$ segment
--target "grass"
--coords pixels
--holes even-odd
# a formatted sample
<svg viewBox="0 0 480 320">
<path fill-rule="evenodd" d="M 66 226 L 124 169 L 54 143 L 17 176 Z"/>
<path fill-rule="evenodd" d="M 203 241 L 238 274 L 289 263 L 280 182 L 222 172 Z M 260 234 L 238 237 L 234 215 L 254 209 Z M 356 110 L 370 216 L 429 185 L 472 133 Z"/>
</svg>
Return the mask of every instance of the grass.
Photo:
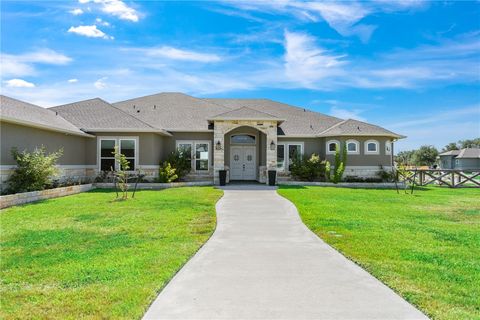
<svg viewBox="0 0 480 320">
<path fill-rule="evenodd" d="M 116 195 L 112 191 L 99 190 L 6 209 L 1 212 L 1 248 L 0 319 L 56 318 L 61 319 L 98 319 L 102 318 L 129 319 L 141 317 L 160 290 L 211 235 L 215 227 L 215 203 L 222 196 L 222 191 L 209 187 L 171 189 L 160 191 L 139 191 L 134 199 L 126 201 L 112 201 Z"/>
<path fill-rule="evenodd" d="M 305 224 L 320 237 L 352 260 L 359 264 L 434 319 L 480 319 L 480 189 L 454 189 L 433 187 L 416 190 L 413 195 L 402 193 L 398 195 L 395 190 L 380 190 L 282 186 L 278 192 L 296 205 Z"/>
</svg>

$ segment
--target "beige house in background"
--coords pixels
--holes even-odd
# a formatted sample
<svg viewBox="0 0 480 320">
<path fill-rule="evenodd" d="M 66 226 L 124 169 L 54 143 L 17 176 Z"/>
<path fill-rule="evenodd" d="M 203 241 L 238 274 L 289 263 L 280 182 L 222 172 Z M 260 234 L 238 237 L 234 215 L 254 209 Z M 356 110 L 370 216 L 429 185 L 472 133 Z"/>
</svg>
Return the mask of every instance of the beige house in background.
<svg viewBox="0 0 480 320">
<path fill-rule="evenodd" d="M 405 137 L 375 125 L 351 119 L 344 120 L 305 109 L 266 99 L 213 99 L 197 98 L 180 93 L 161 93 L 111 104 L 99 98 L 48 108 L 44 108 L 1 95 L 1 168 L 2 183 L 6 180 L 15 164 L 10 152 L 11 148 L 31 150 L 44 144 L 50 152 L 64 148 L 64 156 L 58 161 L 63 177 L 91 178 L 115 165 L 112 152 L 116 145 L 129 158 L 133 170 L 139 169 L 151 179 L 158 174 L 159 163 L 177 148 L 191 154 L 192 171 L 186 179 L 193 180 L 213 180 L 218 183 L 218 170 L 227 170 L 227 179 L 267 182 L 267 170 L 277 170 L 279 179 L 289 179 L 288 167 L 294 153 L 310 155 L 315 153 L 332 162 L 336 147 L 346 144 L 348 156 L 345 176 L 374 176 L 381 168 L 388 170 L 392 168 L 393 158 L 393 141 Z"/>
</svg>

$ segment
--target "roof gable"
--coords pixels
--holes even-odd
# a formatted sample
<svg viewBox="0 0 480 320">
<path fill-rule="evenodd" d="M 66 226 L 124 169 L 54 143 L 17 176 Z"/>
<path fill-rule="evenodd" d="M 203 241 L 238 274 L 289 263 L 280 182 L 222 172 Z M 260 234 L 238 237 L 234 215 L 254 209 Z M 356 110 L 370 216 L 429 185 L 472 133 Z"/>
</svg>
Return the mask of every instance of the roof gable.
<svg viewBox="0 0 480 320">
<path fill-rule="evenodd" d="M 390 131 L 379 126 L 375 125 L 352 119 L 347 119 L 329 128 L 320 134 L 320 136 L 328 137 L 329 136 L 388 136 L 396 138 L 403 138 L 404 136 L 394 133 Z"/>
<path fill-rule="evenodd" d="M 236 109 L 222 113 L 210 118 L 209 120 L 267 120 L 284 121 L 273 115 L 253 109 L 246 107 L 242 107 L 237 109 Z"/>
<path fill-rule="evenodd" d="M 15 99 L 2 95 L 1 94 L 0 107 L 1 120 L 34 127 L 38 127 L 43 129 L 63 132 L 83 136 L 90 136 L 68 121 L 56 112 L 45 108 Z"/>
<path fill-rule="evenodd" d="M 107 102 L 99 98 L 91 99 L 58 106 L 50 108 L 57 111 L 64 117 L 79 127 L 87 131 L 97 132 L 114 131 L 160 132 L 168 134 L 161 129 L 154 127 L 119 109 L 113 106 Z"/>
</svg>

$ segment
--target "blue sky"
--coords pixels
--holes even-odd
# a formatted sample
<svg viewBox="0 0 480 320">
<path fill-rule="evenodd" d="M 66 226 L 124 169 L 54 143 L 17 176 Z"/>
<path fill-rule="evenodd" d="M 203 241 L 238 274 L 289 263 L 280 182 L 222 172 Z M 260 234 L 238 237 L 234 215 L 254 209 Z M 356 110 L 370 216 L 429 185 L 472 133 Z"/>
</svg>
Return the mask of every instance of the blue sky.
<svg viewBox="0 0 480 320">
<path fill-rule="evenodd" d="M 366 2 L 249 1 L 141 2 L 110 0 L 83 0 L 79 1 L 1 1 L 1 93 L 46 107 L 99 96 L 111 102 L 164 91 L 178 91 L 201 97 L 265 97 L 343 118 L 354 118 L 377 124 L 409 137 L 397 143 L 397 151 L 414 148 L 424 144 L 432 144 L 440 148 L 452 141 L 480 136 L 480 1 L 440 1 L 434 2 L 381 0 Z"/>
</svg>

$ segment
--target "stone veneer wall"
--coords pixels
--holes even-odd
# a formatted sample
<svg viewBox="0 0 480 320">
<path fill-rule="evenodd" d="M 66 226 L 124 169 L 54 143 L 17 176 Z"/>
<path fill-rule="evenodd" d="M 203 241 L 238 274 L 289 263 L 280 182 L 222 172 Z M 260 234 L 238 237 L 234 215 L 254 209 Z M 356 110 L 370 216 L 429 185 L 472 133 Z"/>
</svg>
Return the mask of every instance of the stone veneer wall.
<svg viewBox="0 0 480 320">
<path fill-rule="evenodd" d="M 53 198 L 71 195 L 83 192 L 88 191 L 94 188 L 92 184 L 83 184 L 85 185 L 80 185 L 57 188 L 38 191 L 29 192 L 0 196 L 0 209 L 16 205 L 25 204 L 31 202 Z"/>
<path fill-rule="evenodd" d="M 277 147 L 277 120 L 272 120 L 265 121 L 259 120 L 216 120 L 214 124 L 214 139 L 213 143 L 214 155 L 214 183 L 219 185 L 219 170 L 226 170 L 225 157 L 225 134 L 236 128 L 244 126 L 255 128 L 266 135 L 266 168 L 269 170 L 276 170 L 277 154 L 276 148 L 272 151 L 270 147 L 272 140 Z M 262 177 L 262 170 L 259 173 L 259 178 L 260 182 L 267 182 L 265 181 L 261 181 Z M 217 142 L 221 143 L 221 149 L 216 149 Z"/>
</svg>

